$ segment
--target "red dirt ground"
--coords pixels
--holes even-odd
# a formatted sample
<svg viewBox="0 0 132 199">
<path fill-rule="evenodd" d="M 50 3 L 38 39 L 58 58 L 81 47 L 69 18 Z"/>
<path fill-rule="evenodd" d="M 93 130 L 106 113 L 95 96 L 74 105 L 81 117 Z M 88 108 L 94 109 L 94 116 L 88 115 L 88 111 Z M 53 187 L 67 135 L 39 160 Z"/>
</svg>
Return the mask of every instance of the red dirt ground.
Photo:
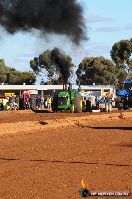
<svg viewBox="0 0 132 199">
<path fill-rule="evenodd" d="M 90 190 L 103 192 L 110 191 L 116 191 L 120 192 L 124 191 L 128 191 L 132 192 L 132 112 L 128 111 L 108 113 L 83 113 L 79 114 L 61 113 L 36 113 L 29 111 L 16 111 L 12 112 L 0 112 L 0 195 L 0 199 L 63 199 L 72 198 L 77 199 L 81 198 L 79 192 L 81 188 L 81 180 L 83 175 L 88 184 Z"/>
</svg>

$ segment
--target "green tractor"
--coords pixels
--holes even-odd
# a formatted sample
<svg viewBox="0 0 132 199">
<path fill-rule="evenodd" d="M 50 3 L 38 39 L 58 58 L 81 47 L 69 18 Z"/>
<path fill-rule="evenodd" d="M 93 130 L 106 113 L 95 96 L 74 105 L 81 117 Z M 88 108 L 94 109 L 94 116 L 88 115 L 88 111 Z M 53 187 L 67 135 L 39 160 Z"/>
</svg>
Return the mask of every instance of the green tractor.
<svg viewBox="0 0 132 199">
<path fill-rule="evenodd" d="M 59 93 L 54 95 L 52 103 L 52 108 L 53 112 L 55 112 L 65 110 L 70 110 L 71 113 L 75 113 L 74 112 L 78 113 L 82 112 L 82 99 L 81 95 L 77 92 L 78 91 L 72 90 L 72 87 L 70 83 L 68 88 L 67 89 L 67 85 L 63 85 L 63 91 L 59 92 Z"/>
</svg>

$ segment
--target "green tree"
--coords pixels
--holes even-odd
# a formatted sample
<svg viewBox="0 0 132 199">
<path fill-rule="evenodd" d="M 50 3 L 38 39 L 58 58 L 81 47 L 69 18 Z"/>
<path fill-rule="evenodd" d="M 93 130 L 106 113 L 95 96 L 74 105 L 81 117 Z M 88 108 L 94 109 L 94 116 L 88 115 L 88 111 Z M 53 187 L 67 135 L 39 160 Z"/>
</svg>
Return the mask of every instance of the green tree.
<svg viewBox="0 0 132 199">
<path fill-rule="evenodd" d="M 47 82 L 44 81 L 44 79 L 42 79 L 41 84 L 54 84 L 67 83 L 72 74 L 72 70 L 73 66 L 72 59 L 69 55 L 67 55 L 61 50 L 57 48 L 52 49 L 54 50 L 47 50 L 45 51 L 37 57 L 30 61 L 30 66 L 36 74 L 36 75 L 40 75 L 38 74 L 43 73 L 47 78 Z"/>
<path fill-rule="evenodd" d="M 4 81 L 7 79 L 6 70 L 7 70 L 4 59 L 0 59 L 0 83 L 6 82 Z"/>
<path fill-rule="evenodd" d="M 9 68 L 7 72 L 6 71 L 7 78 L 5 82 L 5 83 L 15 85 L 23 85 L 21 84 L 26 83 L 27 85 L 31 85 L 35 83 L 36 79 L 36 75 L 32 72 L 22 72 L 15 70 L 13 70 Z"/>
<path fill-rule="evenodd" d="M 0 62 L 0 82 L 2 83 L 15 85 L 16 83 L 16 85 L 25 83 L 28 84 L 34 84 L 36 80 L 36 75 L 32 72 L 22 72 L 10 67 L 6 66 L 4 59 L 1 59 Z"/>
<path fill-rule="evenodd" d="M 132 39 L 130 40 L 122 40 L 116 43 L 112 46 L 112 49 L 110 53 L 112 59 L 115 63 L 118 68 L 122 69 L 122 70 L 127 72 L 129 79 L 131 75 L 132 63 L 132 58 L 131 60 L 132 52 Z"/>
<path fill-rule="evenodd" d="M 84 58 L 80 64 L 79 65 L 77 72 L 76 71 L 77 77 L 77 83 L 81 82 L 80 83 L 85 85 L 90 84 L 96 83 L 97 84 L 116 84 L 114 83 L 118 80 L 116 79 L 120 79 L 120 80 L 126 76 L 126 72 L 122 72 L 122 70 L 116 67 L 116 66 L 112 61 L 101 56 L 102 57 L 88 57 Z"/>
</svg>

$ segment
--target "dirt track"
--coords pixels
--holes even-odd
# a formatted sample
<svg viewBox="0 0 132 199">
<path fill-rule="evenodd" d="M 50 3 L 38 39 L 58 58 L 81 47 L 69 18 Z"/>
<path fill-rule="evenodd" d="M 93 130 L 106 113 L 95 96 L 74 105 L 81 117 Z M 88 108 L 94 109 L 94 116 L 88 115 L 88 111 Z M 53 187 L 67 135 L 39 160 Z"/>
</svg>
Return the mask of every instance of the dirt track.
<svg viewBox="0 0 132 199">
<path fill-rule="evenodd" d="M 85 113 L 81 114 L 59 113 L 36 113 L 29 111 L 21 111 L 17 112 L 0 112 L 0 194 L 0 199 L 54 199 L 80 198 L 79 191 L 81 187 L 81 181 L 82 175 L 87 180 L 90 190 L 101 191 L 132 191 L 132 112 L 114 112 L 109 114 L 103 113 L 93 114 Z"/>
</svg>

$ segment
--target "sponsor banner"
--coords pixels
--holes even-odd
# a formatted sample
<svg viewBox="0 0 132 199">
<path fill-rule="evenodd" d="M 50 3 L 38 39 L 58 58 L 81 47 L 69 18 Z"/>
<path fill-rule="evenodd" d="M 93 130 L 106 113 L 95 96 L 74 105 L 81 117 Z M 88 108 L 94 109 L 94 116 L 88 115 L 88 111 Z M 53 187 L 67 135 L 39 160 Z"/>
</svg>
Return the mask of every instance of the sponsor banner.
<svg viewBox="0 0 132 199">
<path fill-rule="evenodd" d="M 37 95 L 38 94 L 38 90 L 29 90 L 30 95 L 34 95 L 32 94 Z"/>
</svg>

